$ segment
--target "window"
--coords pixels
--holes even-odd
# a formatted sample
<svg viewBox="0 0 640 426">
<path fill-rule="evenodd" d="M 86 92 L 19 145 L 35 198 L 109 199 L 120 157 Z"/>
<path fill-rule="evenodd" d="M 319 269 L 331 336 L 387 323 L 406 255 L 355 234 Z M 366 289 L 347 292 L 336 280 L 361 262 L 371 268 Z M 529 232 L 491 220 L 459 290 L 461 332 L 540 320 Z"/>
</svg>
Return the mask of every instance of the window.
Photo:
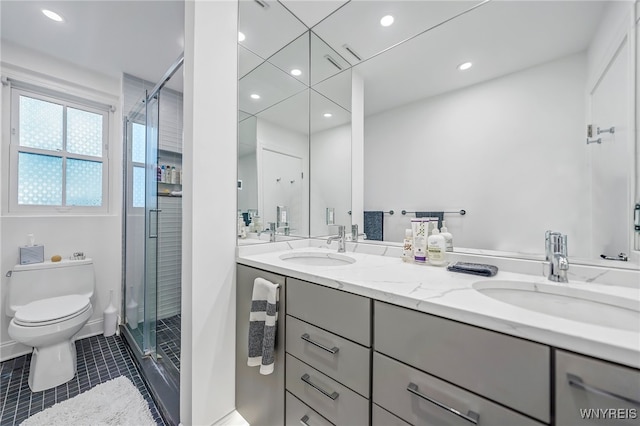
<svg viewBox="0 0 640 426">
<path fill-rule="evenodd" d="M 133 122 L 131 132 L 131 160 L 133 169 L 132 194 L 132 207 L 137 208 L 145 208 L 145 164 L 146 130 L 145 125 Z"/>
<path fill-rule="evenodd" d="M 10 210 L 15 211 L 64 211 L 103 212 L 107 210 L 108 167 L 107 149 L 108 133 L 108 107 L 103 109 L 68 101 L 18 88 L 12 88 L 11 129 L 11 191 Z"/>
</svg>

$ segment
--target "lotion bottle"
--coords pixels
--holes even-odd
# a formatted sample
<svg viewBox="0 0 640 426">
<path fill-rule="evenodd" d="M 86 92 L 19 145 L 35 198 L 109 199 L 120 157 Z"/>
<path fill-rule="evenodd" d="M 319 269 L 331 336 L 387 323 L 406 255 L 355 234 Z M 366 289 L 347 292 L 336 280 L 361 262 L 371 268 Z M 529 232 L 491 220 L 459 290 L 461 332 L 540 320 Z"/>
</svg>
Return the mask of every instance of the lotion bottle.
<svg viewBox="0 0 640 426">
<path fill-rule="evenodd" d="M 411 229 L 405 229 L 405 236 L 403 244 L 403 248 L 402 259 L 405 262 L 413 262 L 413 235 Z"/>
<path fill-rule="evenodd" d="M 427 244 L 428 257 L 429 263 L 435 266 L 440 266 L 446 264 L 445 252 L 446 254 L 446 244 L 445 239 L 439 232 L 437 225 L 433 230 L 431 235 L 428 237 Z"/>
<path fill-rule="evenodd" d="M 440 235 L 444 237 L 446 245 L 446 251 L 449 252 L 453 252 L 453 239 L 452 235 L 448 230 L 446 226 L 445 221 L 442 221 L 442 226 L 440 231 Z"/>
</svg>

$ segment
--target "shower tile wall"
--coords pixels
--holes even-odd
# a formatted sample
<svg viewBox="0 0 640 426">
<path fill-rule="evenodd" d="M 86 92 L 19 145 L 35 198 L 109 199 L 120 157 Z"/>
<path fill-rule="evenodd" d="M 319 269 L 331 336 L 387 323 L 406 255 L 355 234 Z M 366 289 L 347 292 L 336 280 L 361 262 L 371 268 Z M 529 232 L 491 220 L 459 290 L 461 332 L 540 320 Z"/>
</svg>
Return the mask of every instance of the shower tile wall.
<svg viewBox="0 0 640 426">
<path fill-rule="evenodd" d="M 120 376 L 125 376 L 136 386 L 148 404 L 152 414 L 158 425 L 165 425 L 146 384 L 142 378 L 123 340 L 118 336 L 104 337 L 100 335 L 76 341 L 77 357 L 77 374 L 72 380 L 55 388 L 39 392 L 31 392 L 28 386 L 28 382 L 31 354 L 22 356 L 0 363 L 0 425 L 18 425 L 28 417 L 57 403 L 71 398 L 92 388 L 97 385 Z"/>
<path fill-rule="evenodd" d="M 159 320 L 180 314 L 181 306 L 181 279 L 182 215 L 182 197 L 158 197 L 158 207 L 161 211 L 159 215 L 158 243 L 157 304 L 157 315 Z"/>
</svg>

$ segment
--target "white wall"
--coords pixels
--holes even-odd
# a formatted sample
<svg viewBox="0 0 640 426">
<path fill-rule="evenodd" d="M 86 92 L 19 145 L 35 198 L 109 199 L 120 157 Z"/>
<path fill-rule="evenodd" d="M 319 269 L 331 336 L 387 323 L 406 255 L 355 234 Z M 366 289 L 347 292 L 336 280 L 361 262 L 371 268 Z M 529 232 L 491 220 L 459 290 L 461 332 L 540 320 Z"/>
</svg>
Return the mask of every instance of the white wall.
<svg viewBox="0 0 640 426">
<path fill-rule="evenodd" d="M 351 209 L 351 125 L 349 124 L 311 134 L 310 147 L 310 169 L 313 174 L 310 184 L 311 201 L 310 224 L 310 236 L 324 236 L 336 234 L 336 228 L 326 226 L 326 207 L 335 207 L 335 225 L 345 225 L 348 233 L 350 232 L 351 217 L 348 213 Z"/>
<path fill-rule="evenodd" d="M 583 257 L 582 249 L 588 245 L 588 231 L 587 162 L 584 140 L 586 55 L 579 54 L 365 118 L 365 181 L 364 210 L 396 210 L 395 216 L 385 216 L 385 240 L 401 241 L 410 219 L 399 214 L 400 210 L 467 210 L 467 216 L 445 215 L 446 222 L 454 237 L 454 246 L 526 253 L 543 253 L 545 229 L 554 229 L 568 234 L 571 256 Z"/>
<path fill-rule="evenodd" d="M 2 89 L 2 144 L 0 162 L 0 189 L 2 209 L 0 221 L 0 258 L 2 299 L 6 298 L 7 279 L 4 274 L 18 262 L 18 246 L 25 244 L 27 233 L 34 233 L 37 241 L 45 245 L 45 259 L 57 254 L 67 257 L 76 251 L 82 251 L 94 260 L 96 275 L 96 296 L 94 302 L 94 314 L 79 336 L 83 337 L 102 332 L 102 314 L 109 302 L 109 290 L 114 289 L 115 306 L 119 309 L 121 278 L 121 214 L 122 184 L 121 175 L 122 151 L 121 113 L 119 100 L 120 86 L 119 81 L 8 43 L 2 42 L 2 76 L 63 92 L 114 106 L 117 110 L 109 115 L 109 200 L 108 213 L 99 215 L 31 215 L 10 213 L 8 209 L 9 191 L 9 107 L 10 88 L 6 85 Z M 4 359 L 30 352 L 30 348 L 14 343 L 8 335 L 7 330 L 10 318 L 6 317 L 4 302 L 0 307 L 0 358 Z"/>
<path fill-rule="evenodd" d="M 257 162 L 258 184 L 258 197 L 259 213 L 266 228 L 267 222 L 276 222 L 276 211 L 264 211 L 264 200 L 269 198 L 268 194 L 265 195 L 261 180 L 263 159 L 262 154 L 264 150 L 268 150 L 286 154 L 297 157 L 302 159 L 304 177 L 302 185 L 302 198 L 299 206 L 287 206 L 291 209 L 295 209 L 299 212 L 300 222 L 299 226 L 295 226 L 298 230 L 299 235 L 308 235 L 309 223 L 309 186 L 304 182 L 308 182 L 309 176 L 309 140 L 306 134 L 296 132 L 282 127 L 258 117 L 257 124 Z"/>
<path fill-rule="evenodd" d="M 234 409 L 235 377 L 235 284 L 237 137 L 237 1 L 187 1 L 185 5 L 184 138 L 183 162 L 185 173 L 183 184 L 183 253 L 182 300 L 181 423 L 185 425 L 210 425 Z"/>
</svg>

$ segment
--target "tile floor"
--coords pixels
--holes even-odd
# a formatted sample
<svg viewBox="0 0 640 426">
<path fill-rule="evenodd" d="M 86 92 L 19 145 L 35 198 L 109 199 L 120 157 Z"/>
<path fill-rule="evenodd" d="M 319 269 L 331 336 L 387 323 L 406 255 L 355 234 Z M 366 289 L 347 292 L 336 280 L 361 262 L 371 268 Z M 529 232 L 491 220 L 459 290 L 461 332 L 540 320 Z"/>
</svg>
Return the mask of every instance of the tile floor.
<svg viewBox="0 0 640 426">
<path fill-rule="evenodd" d="M 156 341 L 161 353 L 163 353 L 168 359 L 171 364 L 173 364 L 178 372 L 180 371 L 180 346 L 181 342 L 180 338 L 181 324 L 181 315 L 180 314 L 167 318 L 158 320 L 156 335 Z"/>
<path fill-rule="evenodd" d="M 105 337 L 101 335 L 76 341 L 78 374 L 69 382 L 52 389 L 34 393 L 28 388 L 28 378 L 31 355 L 26 355 L 0 363 L 0 426 L 18 425 L 28 417 L 53 405 L 77 395 L 99 384 L 120 376 L 124 376 L 130 379 L 138 388 L 140 392 L 148 403 L 152 414 L 158 425 L 165 425 L 144 381 L 134 363 L 124 341 L 118 336 Z"/>
</svg>

